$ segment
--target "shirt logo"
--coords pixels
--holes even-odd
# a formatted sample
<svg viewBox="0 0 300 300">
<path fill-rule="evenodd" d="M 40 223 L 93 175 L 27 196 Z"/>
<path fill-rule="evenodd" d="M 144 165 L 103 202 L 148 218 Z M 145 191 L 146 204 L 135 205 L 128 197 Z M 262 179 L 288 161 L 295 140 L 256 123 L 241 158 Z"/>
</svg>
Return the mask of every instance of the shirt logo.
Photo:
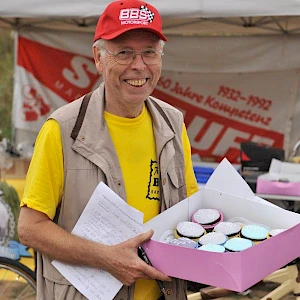
<svg viewBox="0 0 300 300">
<path fill-rule="evenodd" d="M 119 20 L 121 21 L 121 25 L 132 25 L 130 24 L 147 25 L 153 22 L 155 14 L 148 9 L 147 7 L 142 5 L 139 9 L 137 8 L 132 8 L 124 9 L 120 10 Z"/>
<path fill-rule="evenodd" d="M 150 179 L 148 185 L 148 189 L 147 193 L 146 198 L 152 200 L 158 200 L 159 202 L 160 197 L 159 182 L 159 178 L 158 165 L 156 161 L 151 160 L 150 163 Z"/>
</svg>

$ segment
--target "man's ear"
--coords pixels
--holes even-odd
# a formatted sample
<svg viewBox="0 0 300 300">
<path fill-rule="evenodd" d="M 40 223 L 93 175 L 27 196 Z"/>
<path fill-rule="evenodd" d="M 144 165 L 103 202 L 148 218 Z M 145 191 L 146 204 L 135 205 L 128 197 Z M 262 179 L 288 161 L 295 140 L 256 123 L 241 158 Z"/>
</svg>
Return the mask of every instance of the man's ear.
<svg viewBox="0 0 300 300">
<path fill-rule="evenodd" d="M 95 65 L 99 75 L 101 75 L 103 70 L 101 58 L 101 54 L 99 49 L 95 46 L 93 46 L 93 53 Z"/>
</svg>

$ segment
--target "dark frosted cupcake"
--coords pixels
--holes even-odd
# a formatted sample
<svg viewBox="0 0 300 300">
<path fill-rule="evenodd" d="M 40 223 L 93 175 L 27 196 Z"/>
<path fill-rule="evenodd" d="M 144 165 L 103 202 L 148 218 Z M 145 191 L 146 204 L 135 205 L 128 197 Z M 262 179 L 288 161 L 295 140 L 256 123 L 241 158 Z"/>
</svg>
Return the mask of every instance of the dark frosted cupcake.
<svg viewBox="0 0 300 300">
<path fill-rule="evenodd" d="M 215 225 L 223 221 L 223 214 L 219 211 L 215 209 L 211 209 L 203 208 L 204 209 L 200 209 L 195 212 L 192 217 L 192 221 L 201 225 L 207 232 L 212 231 Z"/>
<path fill-rule="evenodd" d="M 221 245 L 223 245 L 228 239 L 226 235 L 222 233 L 213 232 L 209 232 L 211 233 L 208 233 L 199 238 L 198 242 L 199 244 L 199 246 L 210 244 Z"/>
<path fill-rule="evenodd" d="M 241 226 L 239 223 L 227 222 L 219 222 L 214 228 L 214 232 L 222 233 L 226 235 L 229 238 L 236 237 L 240 237 Z"/>
<path fill-rule="evenodd" d="M 204 233 L 205 235 L 205 229 L 199 224 L 192 222 L 188 221 L 184 221 L 179 223 L 178 223 L 177 227 L 174 233 L 175 238 L 185 237 L 197 241 Z"/>
</svg>

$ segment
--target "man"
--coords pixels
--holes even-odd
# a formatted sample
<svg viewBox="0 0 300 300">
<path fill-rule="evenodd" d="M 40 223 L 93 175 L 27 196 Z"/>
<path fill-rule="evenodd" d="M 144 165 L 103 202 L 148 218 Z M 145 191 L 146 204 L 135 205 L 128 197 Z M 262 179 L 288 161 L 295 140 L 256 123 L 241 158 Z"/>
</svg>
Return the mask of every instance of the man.
<svg viewBox="0 0 300 300">
<path fill-rule="evenodd" d="M 103 181 L 116 193 L 129 204 L 143 212 L 145 222 L 198 190 L 193 170 L 191 159 L 190 146 L 181 112 L 162 101 L 149 97 L 158 82 L 161 73 L 163 49 L 165 37 L 162 33 L 161 17 L 154 7 L 144 2 L 136 0 L 113 1 L 102 14 L 96 27 L 93 50 L 96 68 L 103 77 L 103 83 L 88 97 L 78 99 L 54 112 L 43 126 L 36 141 L 35 150 L 27 176 L 19 223 L 19 235 L 22 243 L 38 250 L 37 264 L 38 299 L 85 299 L 50 263 L 55 259 L 71 264 L 91 266 L 109 272 L 124 284 L 114 299 L 158 300 L 162 294 L 155 280 L 163 281 L 166 289 L 166 299 L 186 299 L 185 286 L 181 280 L 172 279 L 144 262 L 137 256 L 137 247 L 152 237 L 152 230 L 120 244 L 108 246 L 92 242 L 75 236 L 70 233 L 99 182 Z"/>
</svg>

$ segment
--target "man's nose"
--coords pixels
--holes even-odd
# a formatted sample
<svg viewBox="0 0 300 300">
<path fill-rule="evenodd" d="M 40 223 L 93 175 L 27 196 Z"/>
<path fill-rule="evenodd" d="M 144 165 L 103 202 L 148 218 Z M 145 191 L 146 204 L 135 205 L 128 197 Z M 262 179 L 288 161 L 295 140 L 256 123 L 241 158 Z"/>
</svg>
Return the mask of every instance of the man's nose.
<svg viewBox="0 0 300 300">
<path fill-rule="evenodd" d="M 135 53 L 134 57 L 133 58 L 133 62 L 132 60 L 131 67 L 134 69 L 144 69 L 146 68 L 146 64 L 144 63 L 143 58 L 141 53 Z"/>
</svg>

